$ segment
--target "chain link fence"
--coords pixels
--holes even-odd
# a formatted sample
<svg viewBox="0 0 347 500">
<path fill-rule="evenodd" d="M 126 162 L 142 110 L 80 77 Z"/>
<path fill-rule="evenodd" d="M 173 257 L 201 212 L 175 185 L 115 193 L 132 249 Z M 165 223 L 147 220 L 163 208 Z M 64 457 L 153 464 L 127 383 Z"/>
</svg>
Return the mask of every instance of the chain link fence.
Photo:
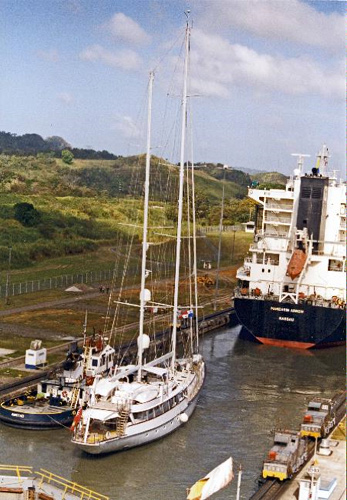
<svg viewBox="0 0 347 500">
<path fill-rule="evenodd" d="M 202 226 L 198 228 L 198 232 L 201 234 L 205 234 L 218 232 L 219 234 L 220 228 L 219 224 L 218 226 Z M 240 231 L 244 228 L 240 225 L 223 225 L 222 228 L 222 232 L 231 232 Z"/>
<path fill-rule="evenodd" d="M 0 298 L 1 298 L 53 289 L 65 289 L 75 284 L 85 284 L 89 285 L 102 284 L 112 279 L 113 269 L 108 270 L 92 271 L 88 271 L 84 273 L 62 275 L 54 277 L 46 278 L 39 280 L 33 280 L 21 282 L 14 282 L 0 285 Z"/>
</svg>

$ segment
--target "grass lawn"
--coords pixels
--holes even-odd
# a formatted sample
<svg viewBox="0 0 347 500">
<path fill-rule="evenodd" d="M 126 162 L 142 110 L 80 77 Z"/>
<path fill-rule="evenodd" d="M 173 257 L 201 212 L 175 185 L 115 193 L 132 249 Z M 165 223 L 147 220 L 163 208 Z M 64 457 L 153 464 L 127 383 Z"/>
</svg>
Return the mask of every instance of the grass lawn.
<svg viewBox="0 0 347 500">
<path fill-rule="evenodd" d="M 70 298 L 72 303 L 58 306 L 49 305 L 45 308 L 31 311 L 25 311 L 1 318 L 2 322 L 18 330 L 18 334 L 13 334 L 9 337 L 4 327 L 4 332 L 0 332 L 0 347 L 16 349 L 12 357 L 24 354 L 33 338 L 42 338 L 44 347 L 49 347 L 63 342 L 65 336 L 80 337 L 83 330 L 85 311 L 88 310 L 88 333 L 110 330 L 116 306 L 114 301 L 118 299 L 118 291 L 114 292 L 109 307 L 109 317 L 106 319 L 109 299 L 107 294 L 100 294 L 96 288 L 96 296 L 91 298 L 82 294 L 73 295 L 62 290 L 51 290 L 10 297 L 9 307 L 0 302 L 0 310 Z M 89 269 L 106 267 L 111 268 L 114 263 L 115 256 L 112 248 L 108 247 L 82 256 L 68 256 L 57 259 L 49 259 L 31 268 L 13 272 L 17 278 L 24 279 L 50 276 L 58 272 L 70 273 L 79 271 L 82 265 Z M 222 234 L 221 267 L 219 275 L 219 297 L 226 295 L 227 299 L 222 303 L 217 305 L 217 310 L 230 307 L 230 299 L 236 282 L 235 273 L 248 249 L 253 236 L 242 232 Z M 206 257 L 210 251 L 212 267 L 211 271 L 204 271 L 199 260 L 198 276 L 209 274 L 215 283 L 219 234 L 215 233 L 199 240 L 198 251 Z M 149 278 L 148 285 L 151 289 L 150 279 L 153 281 L 152 301 L 172 304 L 173 290 L 172 280 L 159 281 L 160 273 L 156 272 Z M 214 311 L 215 285 L 209 286 L 198 284 L 199 302 L 206 304 L 199 312 L 200 318 Z M 130 276 L 124 283 L 129 289 L 124 289 L 120 300 L 135 303 L 139 303 L 139 277 Z M 121 327 L 138 321 L 138 308 L 120 305 L 117 316 L 116 327 Z M 188 280 L 182 279 L 180 285 L 180 305 L 185 306 L 190 305 Z M 149 330 L 160 329 L 173 321 L 163 322 L 159 315 L 155 315 L 150 322 Z M 118 335 L 121 342 L 133 339 L 137 333 L 137 326 Z M 151 259 L 159 258 L 164 251 L 163 247 L 151 251 Z M 25 328 L 37 329 L 37 334 L 31 337 L 24 333 Z M 137 247 L 133 255 L 133 265 L 138 267 L 139 255 Z M 161 273 L 165 277 L 172 277 L 173 271 L 170 266 Z M 168 262 L 172 261 L 172 243 L 169 247 Z M 120 285 L 120 278 L 115 286 Z"/>
</svg>

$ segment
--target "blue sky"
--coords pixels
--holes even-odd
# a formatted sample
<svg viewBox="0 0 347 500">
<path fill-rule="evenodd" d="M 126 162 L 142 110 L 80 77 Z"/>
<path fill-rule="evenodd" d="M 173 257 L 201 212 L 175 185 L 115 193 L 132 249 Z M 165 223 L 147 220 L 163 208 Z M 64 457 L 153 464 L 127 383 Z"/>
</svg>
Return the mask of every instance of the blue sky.
<svg viewBox="0 0 347 500">
<path fill-rule="evenodd" d="M 345 157 L 345 2 L 284 0 L 134 0 L 1 0 L 1 29 L 0 129 L 17 134 L 37 133 L 45 137 L 59 134 L 73 146 L 107 150 L 120 155 L 136 154 L 145 150 L 142 142 L 147 74 L 156 65 L 153 132 L 154 152 L 177 162 L 177 149 L 162 136 L 170 130 L 166 113 L 179 105 L 179 90 L 175 90 L 177 56 L 180 51 L 185 22 L 184 9 L 191 8 L 192 32 L 191 87 L 195 137 L 194 146 L 194 161 L 222 162 L 233 166 L 290 172 L 294 166 L 290 153 L 307 153 L 314 156 L 325 141 L 331 153 L 331 166 L 344 173 Z M 307 168 L 315 162 L 313 158 L 307 162 Z"/>
</svg>

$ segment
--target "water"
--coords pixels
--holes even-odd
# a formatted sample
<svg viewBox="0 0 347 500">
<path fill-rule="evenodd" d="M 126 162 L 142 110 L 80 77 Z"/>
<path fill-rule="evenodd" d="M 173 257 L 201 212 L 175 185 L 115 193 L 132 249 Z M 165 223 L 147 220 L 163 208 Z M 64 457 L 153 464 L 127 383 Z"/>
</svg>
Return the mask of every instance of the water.
<svg viewBox="0 0 347 500">
<path fill-rule="evenodd" d="M 0 425 L 0 463 L 9 464 L 32 465 L 35 469 L 43 468 L 118 500 L 185 500 L 186 488 L 231 455 L 234 460 L 235 470 L 241 462 L 244 471 L 242 479 L 241 498 L 248 499 L 256 488 L 256 481 L 261 469 L 262 460 L 271 446 L 274 427 L 298 429 L 307 401 L 313 396 L 331 396 L 345 385 L 345 347 L 313 352 L 306 352 L 268 347 L 237 339 L 238 328 L 220 330 L 206 336 L 202 343 L 203 352 L 207 365 L 207 378 L 195 413 L 186 425 L 163 440 L 129 451 L 98 457 L 90 457 L 77 450 L 70 442 L 70 432 L 65 430 L 34 432 L 15 429 Z M 216 500 L 236 498 L 236 479 L 229 487 L 215 495 Z"/>
</svg>

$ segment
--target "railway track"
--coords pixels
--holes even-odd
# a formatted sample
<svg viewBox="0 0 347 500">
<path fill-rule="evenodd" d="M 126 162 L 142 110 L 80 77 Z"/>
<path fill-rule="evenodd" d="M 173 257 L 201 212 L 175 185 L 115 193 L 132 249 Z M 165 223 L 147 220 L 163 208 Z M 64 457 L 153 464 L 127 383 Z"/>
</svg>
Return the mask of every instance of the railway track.
<svg viewBox="0 0 347 500">
<path fill-rule="evenodd" d="M 40 380 L 48 376 L 52 371 L 52 369 L 49 370 L 41 371 L 37 374 L 32 375 L 19 380 L 16 380 L 10 383 L 1 385 L 0 388 L 0 401 L 6 396 L 11 395 L 15 395 L 20 392 L 24 389 L 29 388 L 36 385 Z"/>
<path fill-rule="evenodd" d="M 278 481 L 274 479 L 275 480 L 268 480 L 254 493 L 250 499 L 251 500 L 275 500 L 280 492 L 282 488 L 282 484 L 278 482 Z"/>
</svg>

